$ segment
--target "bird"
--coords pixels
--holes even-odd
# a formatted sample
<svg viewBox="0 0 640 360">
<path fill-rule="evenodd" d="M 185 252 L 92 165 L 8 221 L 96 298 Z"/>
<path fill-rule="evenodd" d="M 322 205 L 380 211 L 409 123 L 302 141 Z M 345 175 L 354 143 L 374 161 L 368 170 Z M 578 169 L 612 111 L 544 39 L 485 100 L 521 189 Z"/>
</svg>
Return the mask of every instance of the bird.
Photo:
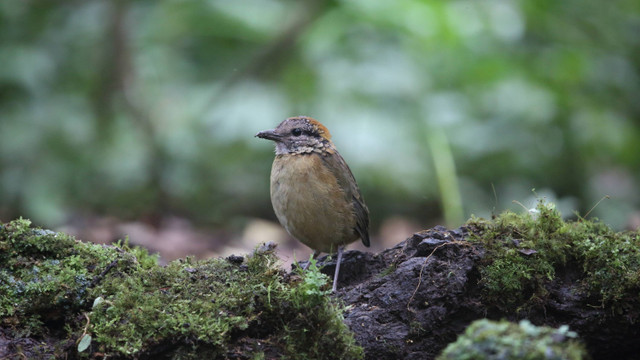
<svg viewBox="0 0 640 360">
<path fill-rule="evenodd" d="M 345 246 L 359 239 L 365 246 L 370 247 L 369 226 L 369 211 L 354 177 L 349 167 L 332 142 L 329 130 L 317 120 L 307 116 L 296 116 L 285 119 L 275 129 L 258 132 L 255 137 L 275 141 L 275 158 L 272 165 L 270 180 L 270 196 L 274 211 L 280 223 L 290 235 L 314 250 L 312 258 L 316 257 L 321 253 L 332 253 L 337 250 L 337 262 L 333 281 L 332 292 L 336 293 L 341 260 Z"/>
</svg>

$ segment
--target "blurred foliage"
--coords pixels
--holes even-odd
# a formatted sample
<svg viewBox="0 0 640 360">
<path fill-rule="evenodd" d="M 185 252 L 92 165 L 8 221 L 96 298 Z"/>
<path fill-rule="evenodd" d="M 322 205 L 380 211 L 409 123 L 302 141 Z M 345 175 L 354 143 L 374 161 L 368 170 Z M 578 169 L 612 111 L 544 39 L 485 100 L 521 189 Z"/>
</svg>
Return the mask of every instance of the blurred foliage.
<svg viewBox="0 0 640 360">
<path fill-rule="evenodd" d="M 462 1 L 408 0 L 381 2 L 360 0 L 340 1 L 247 0 L 237 1 L 1 1 L 0 5 L 0 217 L 7 219 L 22 215 L 47 225 L 62 224 L 81 214 L 110 214 L 125 218 L 178 214 L 208 225 L 232 225 L 249 216 L 273 218 L 268 197 L 268 174 L 273 153 L 270 144 L 252 138 L 257 131 L 276 126 L 285 117 L 302 114 L 320 119 L 332 132 L 336 144 L 355 172 L 376 224 L 390 215 L 410 215 L 426 226 L 442 215 L 442 205 L 455 206 L 456 193 L 447 183 L 457 184 L 464 212 L 450 211 L 449 226 L 472 213 L 482 216 L 512 207 L 512 199 L 533 204 L 531 188 L 555 201 L 565 214 L 575 209 L 584 213 L 605 194 L 612 196 L 592 213 L 619 229 L 639 205 L 640 154 L 640 2 L 621 0 L 611 3 L 594 0 Z M 449 149 L 434 151 L 426 141 L 434 132 Z M 454 172 L 435 173 L 437 163 L 452 165 Z M 454 200 L 442 200 L 448 187 Z"/>
</svg>

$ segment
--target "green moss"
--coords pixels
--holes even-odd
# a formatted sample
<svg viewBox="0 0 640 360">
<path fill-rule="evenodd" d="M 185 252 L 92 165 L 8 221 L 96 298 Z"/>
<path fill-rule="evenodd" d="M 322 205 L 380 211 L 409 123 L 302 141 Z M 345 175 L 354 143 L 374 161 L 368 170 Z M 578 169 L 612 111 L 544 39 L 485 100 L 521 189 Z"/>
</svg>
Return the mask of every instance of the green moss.
<svg viewBox="0 0 640 360">
<path fill-rule="evenodd" d="M 506 310 L 529 306 L 539 299 L 544 299 L 548 294 L 546 287 L 555 277 L 557 271 L 569 264 L 583 272 L 583 280 L 580 289 L 587 292 L 604 306 L 616 307 L 626 297 L 637 298 L 640 287 L 640 232 L 616 232 L 597 220 L 564 221 L 554 205 L 541 200 L 535 210 L 522 214 L 506 212 L 491 221 L 473 218 L 467 223 L 475 234 L 470 240 L 480 243 L 488 251 L 480 270 L 485 302 L 498 305 Z"/>
<path fill-rule="evenodd" d="M 328 301 L 331 286 L 330 279 L 319 271 L 315 259 L 311 259 L 307 271 L 298 271 L 302 278 L 301 283 L 289 292 L 279 296 L 278 303 L 286 305 L 276 312 L 277 316 L 283 316 L 287 321 L 285 329 L 286 358 L 322 359 L 353 358 L 364 358 L 363 349 L 355 344 L 353 337 L 345 337 L 344 334 L 349 330 L 343 321 L 342 310 L 342 305 L 332 301 Z M 331 354 L 336 345 L 350 350 L 339 357 L 337 353 Z"/>
<path fill-rule="evenodd" d="M 466 329 L 464 334 L 458 337 L 457 341 L 448 345 L 437 359 L 442 360 L 452 359 L 461 360 L 506 359 L 541 360 L 545 359 L 568 360 L 576 360 L 588 358 L 583 346 L 577 340 L 577 335 L 566 326 L 556 329 L 548 327 L 536 327 L 526 320 L 516 324 L 505 321 L 496 322 L 482 319 L 474 322 Z"/>
<path fill-rule="evenodd" d="M 189 258 L 172 262 L 164 267 L 157 266 L 156 258 L 139 248 L 131 248 L 124 242 L 114 247 L 82 243 L 64 234 L 31 228 L 28 220 L 18 220 L 2 226 L 0 230 L 0 260 L 8 265 L 0 269 L 0 316 L 5 326 L 9 324 L 16 336 L 44 334 L 56 326 L 65 329 L 67 338 L 74 341 L 91 335 L 91 344 L 82 352 L 76 355 L 87 357 L 98 351 L 109 357 L 136 357 L 155 354 L 161 348 L 163 357 L 176 359 L 225 357 L 240 342 L 266 345 L 289 358 L 303 359 L 362 358 L 363 352 L 342 320 L 342 308 L 327 295 L 327 277 L 319 272 L 315 264 L 295 283 L 287 283 L 277 265 L 277 259 L 271 251 L 257 251 L 242 264 L 221 259 L 198 261 Z M 255 345 L 251 351 L 245 346 L 240 348 L 246 358 L 265 358 L 262 345 Z M 55 314 L 57 322 L 50 324 L 47 314 Z"/>
<path fill-rule="evenodd" d="M 21 219 L 0 226 L 0 261 L 3 265 L 0 269 L 0 316 L 5 324 L 9 324 L 21 335 L 42 334 L 48 329 L 40 325 L 71 318 L 85 307 L 91 299 L 88 294 L 92 288 L 100 279 L 100 272 L 112 262 L 118 260 L 125 265 L 135 262 L 136 258 L 131 254 L 101 245 L 79 243 L 72 236 L 41 229 L 32 229 L 28 220 Z"/>
</svg>

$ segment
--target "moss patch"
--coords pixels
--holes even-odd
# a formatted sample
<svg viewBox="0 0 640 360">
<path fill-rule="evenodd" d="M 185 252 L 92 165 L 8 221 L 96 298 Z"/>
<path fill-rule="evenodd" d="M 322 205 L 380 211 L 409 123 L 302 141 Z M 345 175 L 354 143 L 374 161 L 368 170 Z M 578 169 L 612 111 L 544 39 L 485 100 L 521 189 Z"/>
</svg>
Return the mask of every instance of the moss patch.
<svg viewBox="0 0 640 360">
<path fill-rule="evenodd" d="M 492 220 L 473 218 L 467 224 L 475 235 L 469 239 L 480 244 L 488 251 L 481 267 L 481 283 L 483 287 L 483 296 L 487 304 L 495 304 L 504 310 L 512 310 L 532 305 L 548 296 L 547 286 L 555 277 L 557 271 L 569 265 L 583 272 L 580 290 L 586 292 L 595 303 L 602 307 L 611 306 L 614 310 L 624 306 L 625 298 L 637 299 L 640 294 L 640 232 L 616 232 L 596 219 L 565 222 L 553 204 L 541 200 L 536 208 L 528 213 L 518 214 L 506 212 Z"/>
<path fill-rule="evenodd" d="M 20 219 L 0 226 L 0 313 L 4 326 L 9 326 L 22 336 L 43 335 L 68 319 L 72 319 L 93 301 L 90 294 L 93 286 L 97 285 L 102 278 L 101 273 L 113 263 L 123 270 L 130 269 L 138 262 L 135 253 L 100 245 L 79 243 L 74 238 L 67 235 L 46 230 L 30 228 L 29 220 Z"/>
<path fill-rule="evenodd" d="M 482 319 L 474 322 L 466 329 L 464 334 L 458 337 L 457 341 L 448 345 L 444 351 L 437 359 L 441 360 L 454 359 L 459 360 L 472 359 L 476 360 L 489 359 L 526 359 L 530 360 L 539 359 L 576 360 L 588 358 L 583 346 L 576 340 L 577 335 L 566 326 L 562 326 L 558 329 L 534 326 L 526 319 L 517 324 L 506 321 L 496 322 Z"/>
<path fill-rule="evenodd" d="M 362 349 L 356 345 L 352 335 L 342 321 L 342 308 L 327 295 L 328 279 L 313 266 L 294 281 L 288 281 L 277 267 L 276 258 L 271 251 L 260 251 L 247 258 L 217 259 L 198 261 L 189 258 L 175 261 L 164 267 L 158 266 L 155 258 L 142 250 L 122 244 L 114 247 L 83 243 L 63 234 L 31 228 L 28 220 L 17 220 L 0 227 L 0 260 L 3 266 L 0 270 L 0 316 L 3 328 L 8 329 L 15 338 L 25 336 L 45 337 L 52 332 L 64 332 L 62 341 L 44 350 L 38 355 L 82 357 L 102 356 L 131 358 L 160 356 L 175 359 L 232 357 L 242 359 L 271 357 L 328 359 L 341 358 L 351 359 L 363 357 Z"/>
</svg>

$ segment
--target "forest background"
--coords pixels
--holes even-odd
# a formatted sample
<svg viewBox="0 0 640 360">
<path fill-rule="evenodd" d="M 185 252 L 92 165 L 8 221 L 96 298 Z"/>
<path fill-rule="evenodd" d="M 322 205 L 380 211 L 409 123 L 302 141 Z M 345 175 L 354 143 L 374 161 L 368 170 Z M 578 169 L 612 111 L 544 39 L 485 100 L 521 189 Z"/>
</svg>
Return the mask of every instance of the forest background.
<svg viewBox="0 0 640 360">
<path fill-rule="evenodd" d="M 271 210 L 268 180 L 274 145 L 253 137 L 256 132 L 273 127 L 288 116 L 309 115 L 324 123 L 355 174 L 371 212 L 376 248 L 392 245 L 420 229 L 439 224 L 459 227 L 471 214 L 488 217 L 503 210 L 535 207 L 535 198 L 546 197 L 570 218 L 575 211 L 597 217 L 618 230 L 640 227 L 640 3 L 633 0 L 444 1 L 428 0 L 369 1 L 304 1 L 280 0 L 204 1 L 93 0 L 89 1 L 0 1 L 0 222 L 26 216 L 39 225 L 74 233 L 82 239 L 107 243 L 125 235 L 169 259 L 190 254 L 206 257 L 252 247 L 269 238 L 285 238 Z"/>
</svg>

